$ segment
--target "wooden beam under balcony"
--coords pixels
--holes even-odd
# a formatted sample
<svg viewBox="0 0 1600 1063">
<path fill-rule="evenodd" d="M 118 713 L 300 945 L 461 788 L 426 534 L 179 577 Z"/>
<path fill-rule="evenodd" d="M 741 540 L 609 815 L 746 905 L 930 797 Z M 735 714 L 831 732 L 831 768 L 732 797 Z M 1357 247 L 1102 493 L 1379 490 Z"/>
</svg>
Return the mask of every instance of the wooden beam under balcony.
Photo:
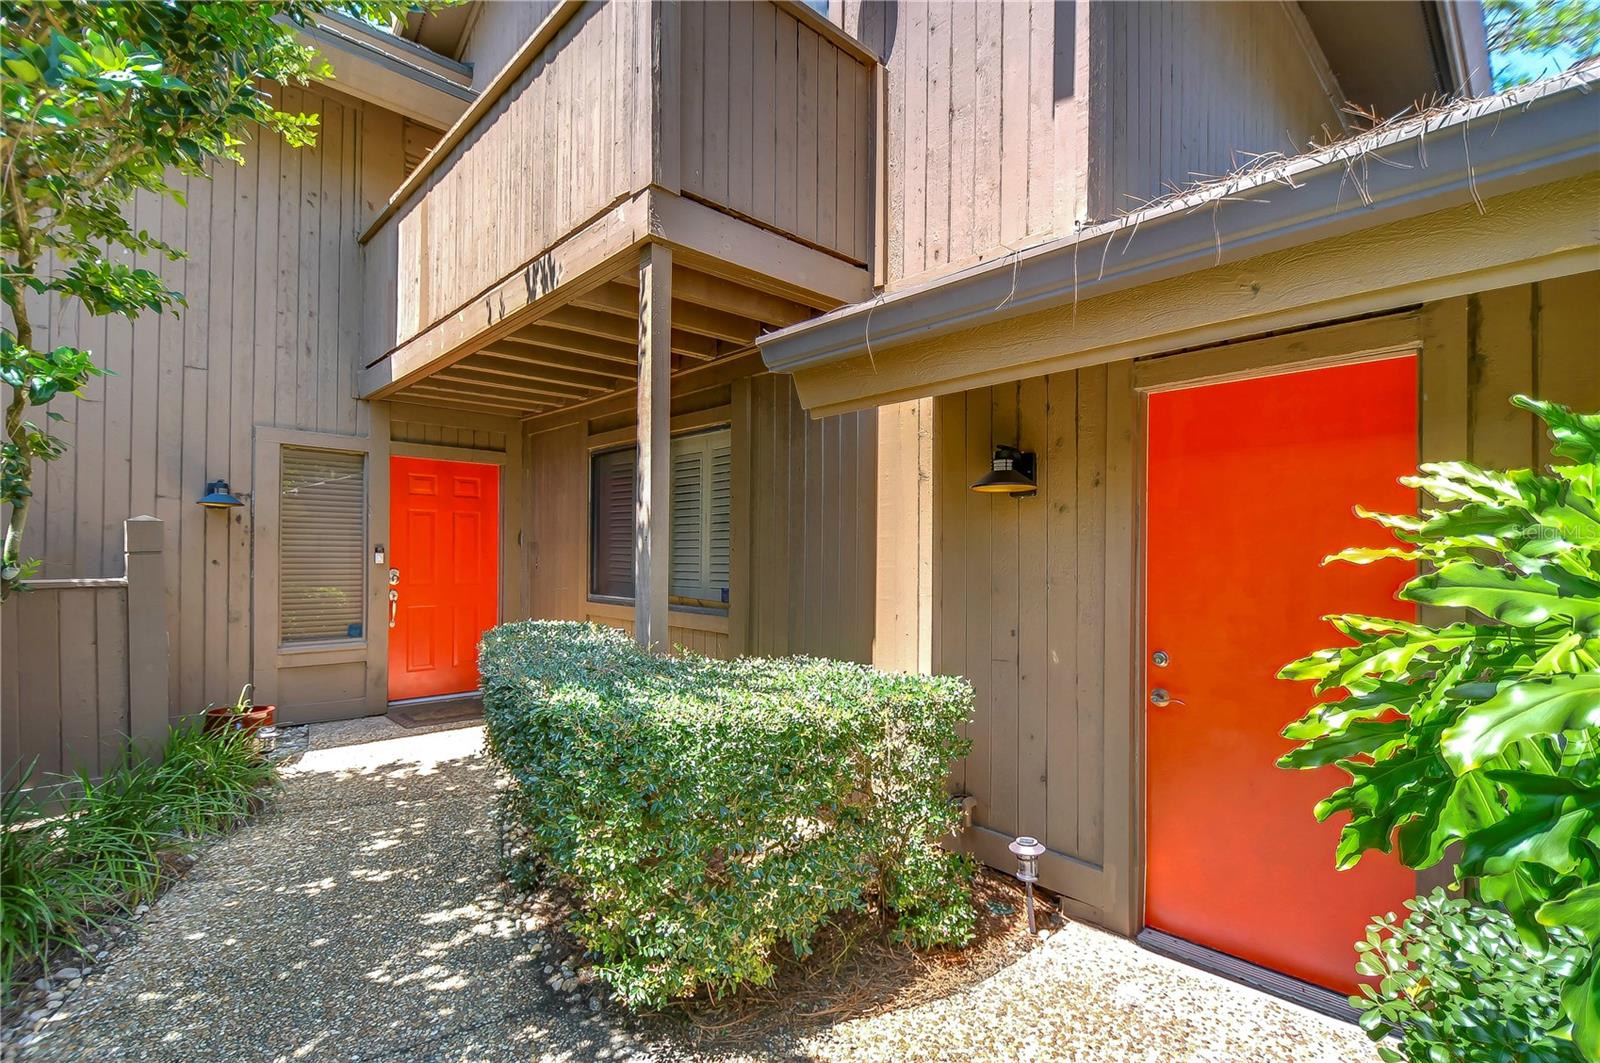
<svg viewBox="0 0 1600 1063">
<path fill-rule="evenodd" d="M 532 376 L 540 376 L 551 371 L 569 371 L 584 378 L 604 379 L 611 384 L 633 384 L 635 371 L 630 367 L 625 369 L 609 359 L 595 359 L 566 351 L 555 351 L 546 347 L 515 347 L 508 344 L 492 343 L 476 354 L 467 356 L 476 358 L 487 355 L 497 361 L 521 364 Z"/>
<path fill-rule="evenodd" d="M 518 352 L 506 353 L 490 346 L 455 364 L 470 367 L 478 371 L 506 377 L 568 384 L 598 392 L 606 392 L 631 382 L 631 377 L 620 374 L 610 364 L 595 362 L 599 369 L 573 364 L 572 359 L 555 356 L 531 356 Z"/>
<path fill-rule="evenodd" d="M 675 289 L 673 305 L 674 337 L 684 333 L 745 346 L 752 342 L 762 329 L 759 321 L 717 308 L 698 305 L 680 297 Z M 574 302 L 578 306 L 633 321 L 637 313 L 638 291 L 622 283 L 613 283 L 596 288 Z"/>
<path fill-rule="evenodd" d="M 624 318 L 575 303 L 555 310 L 541 319 L 541 325 L 579 333 L 585 336 L 622 341 L 636 334 L 636 306 L 633 313 Z M 670 335 L 671 353 L 700 360 L 710 360 L 719 354 L 715 340 L 674 328 Z"/>
<path fill-rule="evenodd" d="M 529 325 L 502 339 L 500 343 L 509 347 L 522 345 L 563 352 L 569 355 L 578 355 L 613 364 L 630 376 L 638 356 L 632 342 L 586 333 L 575 335 L 580 330 L 551 327 L 541 319 L 539 324 Z"/>
<path fill-rule="evenodd" d="M 477 388 L 486 393 L 500 393 L 518 396 L 533 396 L 535 401 L 552 400 L 570 402 L 593 397 L 598 389 L 583 388 L 533 379 L 502 376 L 481 372 L 474 368 L 472 361 L 468 359 L 436 374 L 430 380 L 456 383 Z"/>
</svg>

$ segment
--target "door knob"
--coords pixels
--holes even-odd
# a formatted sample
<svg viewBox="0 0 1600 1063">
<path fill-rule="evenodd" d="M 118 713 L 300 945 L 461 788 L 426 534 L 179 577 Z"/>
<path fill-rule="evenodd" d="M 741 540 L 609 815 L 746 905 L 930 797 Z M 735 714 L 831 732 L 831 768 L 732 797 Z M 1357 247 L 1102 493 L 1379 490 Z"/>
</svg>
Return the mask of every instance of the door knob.
<svg viewBox="0 0 1600 1063">
<path fill-rule="evenodd" d="M 389 607 L 389 621 L 388 625 L 391 629 L 396 626 L 397 616 L 397 611 L 398 591 L 394 589 L 390 589 L 388 593 Z"/>
<path fill-rule="evenodd" d="M 1156 688 L 1151 690 L 1149 697 L 1151 704 L 1157 707 L 1165 707 L 1172 704 L 1185 704 L 1182 700 L 1173 698 L 1167 690 L 1163 688 Z"/>
</svg>

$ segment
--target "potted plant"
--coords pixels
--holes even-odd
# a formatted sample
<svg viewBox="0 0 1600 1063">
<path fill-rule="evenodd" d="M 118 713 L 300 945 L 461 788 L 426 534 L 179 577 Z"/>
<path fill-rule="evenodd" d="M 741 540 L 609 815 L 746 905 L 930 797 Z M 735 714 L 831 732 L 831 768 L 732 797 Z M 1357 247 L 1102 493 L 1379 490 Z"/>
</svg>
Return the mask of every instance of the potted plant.
<svg viewBox="0 0 1600 1063">
<path fill-rule="evenodd" d="M 209 732 L 221 729 L 238 730 L 253 733 L 262 727 L 274 725 L 275 719 L 275 705 L 256 706 L 251 697 L 253 684 L 246 683 L 234 704 L 221 706 L 209 705 L 205 711 L 204 731 Z"/>
</svg>

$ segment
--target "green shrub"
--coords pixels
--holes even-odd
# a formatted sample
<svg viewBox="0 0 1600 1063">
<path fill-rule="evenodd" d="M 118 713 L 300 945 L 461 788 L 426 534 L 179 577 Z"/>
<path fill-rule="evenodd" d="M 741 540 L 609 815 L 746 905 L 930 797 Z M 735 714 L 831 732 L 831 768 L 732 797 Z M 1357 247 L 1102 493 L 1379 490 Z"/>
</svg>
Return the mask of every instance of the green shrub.
<svg viewBox="0 0 1600 1063">
<path fill-rule="evenodd" d="M 918 947 L 966 943 L 974 930 L 969 861 L 934 844 L 956 827 L 957 816 L 944 791 L 948 764 L 967 750 L 958 728 L 971 716 L 972 688 L 960 679 L 883 673 L 855 664 L 806 658 L 714 660 L 693 655 L 662 657 L 644 653 L 621 631 L 595 625 L 530 621 L 503 625 L 485 635 L 480 660 L 489 750 L 515 783 L 508 810 L 528 833 L 531 847 L 573 892 L 581 910 L 574 931 L 599 960 L 598 971 L 628 1002 L 656 1005 L 705 989 L 715 996 L 770 979 L 778 942 L 805 956 L 815 931 L 833 912 L 876 910 L 891 934 Z"/>
<path fill-rule="evenodd" d="M 276 780 L 275 768 L 259 756 L 249 735 L 231 730 L 205 734 L 184 727 L 171 730 L 161 763 L 132 758 L 97 782 L 81 774 L 52 808 L 42 809 L 22 790 L 31 780 L 31 770 L 0 801 L 0 986 L 9 986 L 19 967 L 46 957 L 57 948 L 78 946 L 86 929 L 155 895 L 163 873 L 162 855 L 182 851 L 197 838 L 229 827 L 250 812 L 261 787 Z"/>
<path fill-rule="evenodd" d="M 1357 942 L 1359 973 L 1380 979 L 1377 989 L 1365 984 L 1351 1002 L 1362 1012 L 1360 1024 L 1375 1041 L 1396 1034 L 1397 1040 L 1379 1044 L 1379 1054 L 1390 1063 L 1576 1063 L 1584 1058 L 1570 1038 L 1570 1023 L 1560 1010 L 1563 981 L 1584 966 L 1588 952 L 1579 934 L 1564 928 L 1553 929 L 1546 942 L 1530 945 L 1522 941 L 1512 920 L 1498 909 L 1476 906 L 1436 889 L 1432 895 L 1405 902 L 1411 913 L 1402 921 L 1380 917 L 1370 926 L 1365 942 Z"/>
</svg>

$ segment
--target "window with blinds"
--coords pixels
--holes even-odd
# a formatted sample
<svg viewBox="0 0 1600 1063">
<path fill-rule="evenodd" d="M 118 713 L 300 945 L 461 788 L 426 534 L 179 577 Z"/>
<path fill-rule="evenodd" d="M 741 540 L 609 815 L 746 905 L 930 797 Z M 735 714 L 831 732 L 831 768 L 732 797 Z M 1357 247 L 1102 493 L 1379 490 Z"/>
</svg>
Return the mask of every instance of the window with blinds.
<svg viewBox="0 0 1600 1063">
<path fill-rule="evenodd" d="M 364 633 L 366 508 L 364 454 L 287 446 L 281 450 L 279 529 L 280 637 L 283 644 L 362 638 Z"/>
<path fill-rule="evenodd" d="M 671 485 L 669 563 L 669 594 L 672 604 L 718 608 L 727 607 L 731 561 L 731 432 L 725 428 L 673 438 L 670 451 Z M 591 505 L 591 593 L 602 598 L 633 599 L 633 544 L 635 449 L 628 448 L 596 454 L 592 460 Z"/>
</svg>

